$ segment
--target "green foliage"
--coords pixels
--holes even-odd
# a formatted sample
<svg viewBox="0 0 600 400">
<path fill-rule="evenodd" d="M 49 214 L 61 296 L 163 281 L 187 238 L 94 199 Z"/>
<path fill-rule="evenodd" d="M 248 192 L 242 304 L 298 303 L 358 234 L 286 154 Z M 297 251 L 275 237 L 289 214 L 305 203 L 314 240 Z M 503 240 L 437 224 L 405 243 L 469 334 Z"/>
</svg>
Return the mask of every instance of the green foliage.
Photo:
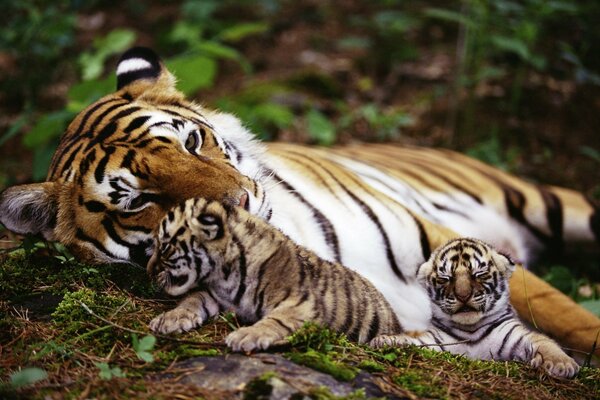
<svg viewBox="0 0 600 400">
<path fill-rule="evenodd" d="M 48 375 L 46 371 L 40 368 L 30 367 L 16 372 L 12 373 L 10 377 L 11 387 L 18 388 L 36 383 L 37 382 L 46 379 Z"/>
<path fill-rule="evenodd" d="M 136 38 L 135 32 L 127 29 L 115 29 L 103 37 L 97 38 L 94 42 L 94 51 L 87 51 L 81 54 L 78 60 L 82 73 L 82 80 L 87 81 L 99 78 L 104 71 L 104 64 L 108 57 L 123 52 L 133 44 Z"/>
<path fill-rule="evenodd" d="M 120 367 L 110 367 L 109 363 L 103 362 L 95 362 L 94 365 L 98 366 L 99 372 L 98 374 L 101 379 L 105 380 L 109 380 L 113 378 L 123 378 L 127 375 L 122 371 Z"/>
<path fill-rule="evenodd" d="M 336 134 L 336 130 L 334 124 L 322 113 L 316 109 L 312 109 L 305 115 L 308 134 L 320 145 L 327 146 L 331 145 L 335 142 Z"/>
<path fill-rule="evenodd" d="M 292 334 L 288 339 L 288 340 L 293 347 L 302 350 L 304 349 L 308 350 L 312 349 L 317 351 L 328 352 L 332 350 L 334 346 L 346 347 L 350 345 L 350 343 L 345 336 L 345 335 L 337 333 L 312 322 L 306 322 L 303 327 Z"/>
<path fill-rule="evenodd" d="M 217 65 L 214 59 L 199 55 L 192 55 L 188 56 L 184 56 L 169 60 L 166 66 L 178 77 L 178 81 L 177 85 L 178 89 L 188 95 L 192 94 L 200 89 L 212 86 L 216 75 Z"/>
<path fill-rule="evenodd" d="M 520 153 L 518 148 L 510 148 L 506 149 L 501 142 L 499 134 L 494 129 L 487 139 L 481 141 L 468 149 L 467 149 L 466 154 L 487 163 L 506 171 L 512 171 L 516 170 Z"/>
<path fill-rule="evenodd" d="M 154 358 L 151 352 L 153 350 L 156 343 L 156 337 L 150 335 L 144 336 L 140 341 L 136 334 L 132 334 L 132 345 L 135 352 L 138 358 L 148 363 L 154 362 Z"/>
</svg>

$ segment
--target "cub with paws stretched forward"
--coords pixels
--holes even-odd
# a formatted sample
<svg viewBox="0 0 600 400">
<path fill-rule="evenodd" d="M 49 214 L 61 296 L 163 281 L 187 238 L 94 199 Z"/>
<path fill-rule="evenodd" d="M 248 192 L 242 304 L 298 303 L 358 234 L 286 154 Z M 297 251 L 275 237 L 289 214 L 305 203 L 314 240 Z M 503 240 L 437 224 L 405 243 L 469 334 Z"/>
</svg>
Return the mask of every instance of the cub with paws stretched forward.
<svg viewBox="0 0 600 400">
<path fill-rule="evenodd" d="M 177 296 L 191 291 L 175 309 L 165 312 L 151 321 L 150 328 L 159 333 L 183 332 L 198 327 L 221 311 L 232 310 L 244 322 L 253 324 L 234 331 L 225 340 L 234 351 L 250 351 L 267 348 L 275 342 L 285 338 L 308 321 L 313 321 L 345 334 L 351 339 L 363 343 L 383 334 L 394 334 L 402 331 L 396 316 L 385 298 L 363 277 L 342 265 L 325 261 L 303 247 L 296 244 L 279 230 L 241 208 L 197 198 L 187 201 L 169 212 L 160 223 L 156 239 L 155 253 L 148 264 L 148 272 L 168 294 Z"/>
<path fill-rule="evenodd" d="M 516 267 L 508 257 L 501 254 L 485 243 L 474 239 L 461 238 L 453 240 L 435 250 L 428 261 L 420 266 L 417 272 L 417 278 L 426 289 L 432 301 L 433 312 L 432 327 L 428 331 L 379 336 L 370 343 L 373 347 L 392 346 L 408 344 L 425 345 L 436 350 L 445 350 L 477 359 L 514 360 L 526 362 L 535 367 L 540 367 L 553 377 L 573 377 L 580 367 L 551 339 L 526 327 L 518 318 L 509 301 L 508 279 Z"/>
</svg>

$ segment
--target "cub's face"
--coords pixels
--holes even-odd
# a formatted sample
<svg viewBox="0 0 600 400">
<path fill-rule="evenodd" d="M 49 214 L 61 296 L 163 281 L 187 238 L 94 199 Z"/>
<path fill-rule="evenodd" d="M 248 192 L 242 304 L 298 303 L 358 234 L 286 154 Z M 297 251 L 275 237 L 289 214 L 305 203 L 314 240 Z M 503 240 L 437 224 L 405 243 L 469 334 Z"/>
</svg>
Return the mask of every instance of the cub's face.
<svg viewBox="0 0 600 400">
<path fill-rule="evenodd" d="M 437 314 L 449 319 L 455 323 L 463 325 L 471 325 L 477 323 L 482 317 L 507 303 L 509 295 L 507 281 L 515 267 L 514 263 L 507 257 L 499 253 L 490 246 L 478 240 L 462 238 L 453 240 L 436 250 L 428 261 L 419 267 L 417 275 L 419 281 L 426 289 L 434 305 L 434 310 L 439 310 Z"/>
<path fill-rule="evenodd" d="M 147 266 L 147 272 L 168 295 L 177 296 L 185 293 L 196 286 L 222 270 L 222 266 L 227 264 L 228 248 L 231 242 L 229 229 L 226 223 L 227 219 L 227 210 L 218 202 L 209 202 L 202 198 L 189 199 L 180 205 L 170 210 L 160 223 L 156 239 L 155 252 Z"/>
<path fill-rule="evenodd" d="M 47 239 L 63 242 L 79 259 L 89 262 L 131 262 L 145 266 L 153 250 L 153 233 L 167 211 L 186 199 L 199 196 L 233 205 L 241 205 L 261 216 L 268 216 L 268 203 L 256 178 L 260 176 L 259 166 L 253 158 L 247 156 L 253 146 L 250 135 L 234 117 L 205 109 L 186 100 L 175 88 L 174 79 L 151 49 L 134 48 L 124 54 L 117 68 L 118 90 L 96 102 L 80 113 L 68 127 L 53 158 L 46 182 L 12 187 L 0 194 L 0 222 L 10 230 L 23 234 L 40 234 Z"/>
</svg>

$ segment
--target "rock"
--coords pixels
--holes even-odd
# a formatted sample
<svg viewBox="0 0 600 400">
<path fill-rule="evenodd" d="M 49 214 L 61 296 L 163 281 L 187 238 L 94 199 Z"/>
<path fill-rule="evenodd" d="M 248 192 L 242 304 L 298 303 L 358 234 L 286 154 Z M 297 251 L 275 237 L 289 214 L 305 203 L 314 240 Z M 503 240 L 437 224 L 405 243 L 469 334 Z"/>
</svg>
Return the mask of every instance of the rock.
<svg viewBox="0 0 600 400">
<path fill-rule="evenodd" d="M 209 357 L 196 357 L 177 363 L 170 372 L 169 377 L 180 375 L 178 382 L 182 384 L 196 386 L 205 390 L 218 393 L 227 393 L 227 398 L 238 399 L 264 399 L 275 400 L 292 398 L 296 399 L 309 398 L 310 394 L 325 388 L 334 396 L 346 396 L 363 387 L 367 398 L 376 397 L 398 398 L 388 393 L 381 392 L 377 384 L 378 377 L 362 372 L 351 382 L 340 382 L 328 375 L 294 363 L 277 354 L 260 353 L 249 356 L 237 354 Z M 186 371 L 181 376 L 179 371 Z"/>
</svg>

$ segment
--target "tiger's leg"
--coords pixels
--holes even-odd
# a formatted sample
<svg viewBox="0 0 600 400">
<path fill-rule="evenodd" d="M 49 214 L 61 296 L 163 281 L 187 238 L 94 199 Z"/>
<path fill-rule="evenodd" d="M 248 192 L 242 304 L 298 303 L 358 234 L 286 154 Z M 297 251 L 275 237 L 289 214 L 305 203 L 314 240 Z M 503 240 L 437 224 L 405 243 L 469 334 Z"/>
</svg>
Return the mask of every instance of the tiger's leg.
<svg viewBox="0 0 600 400">
<path fill-rule="evenodd" d="M 226 339 L 226 344 L 234 351 L 251 352 L 255 350 L 264 350 L 279 341 L 284 339 L 302 326 L 302 325 L 311 318 L 303 317 L 296 307 L 279 307 L 251 326 L 242 327 L 229 334 Z"/>
<path fill-rule="evenodd" d="M 186 297 L 173 309 L 165 312 L 156 317 L 150 322 L 149 326 L 152 331 L 160 334 L 179 333 L 188 331 L 201 326 L 206 320 L 214 316 L 219 312 L 219 308 L 218 304 L 210 294 L 204 291 L 198 291 L 192 293 Z"/>
<path fill-rule="evenodd" d="M 580 306 L 567 296 L 530 272 L 518 266 L 510 280 L 511 302 L 522 319 L 526 320 L 539 329 L 544 332 L 550 333 L 554 339 L 567 347 L 587 353 L 591 352 L 600 331 L 600 318 Z M 595 355 L 600 356 L 600 346 L 595 351 Z"/>
<path fill-rule="evenodd" d="M 561 349 L 556 342 L 542 334 L 532 331 L 527 335 L 527 339 L 531 342 L 533 350 L 529 361 L 530 365 L 536 368 L 542 368 L 551 376 L 559 378 L 570 378 L 576 375 L 579 370 L 578 364 Z"/>
<path fill-rule="evenodd" d="M 435 328 L 432 328 L 424 332 L 405 332 L 401 334 L 391 335 L 380 335 L 374 338 L 369 344 L 370 346 L 375 348 L 390 347 L 399 347 L 409 345 L 415 345 L 429 348 L 433 350 L 442 351 L 444 350 L 443 344 L 455 341 L 443 332 Z"/>
</svg>

